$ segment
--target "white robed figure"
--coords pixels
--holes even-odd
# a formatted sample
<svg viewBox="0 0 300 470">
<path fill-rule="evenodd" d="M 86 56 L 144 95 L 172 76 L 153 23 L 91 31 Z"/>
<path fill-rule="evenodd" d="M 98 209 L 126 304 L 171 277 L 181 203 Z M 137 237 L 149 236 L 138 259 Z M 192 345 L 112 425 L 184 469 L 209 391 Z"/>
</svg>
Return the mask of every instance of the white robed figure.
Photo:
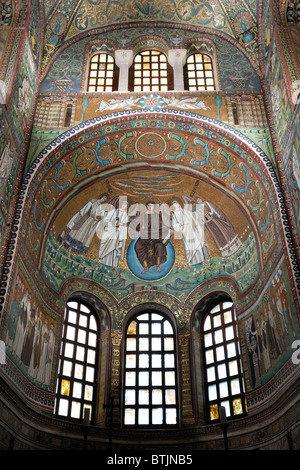
<svg viewBox="0 0 300 470">
<path fill-rule="evenodd" d="M 58 237 L 58 240 L 61 246 L 63 246 L 70 251 L 80 254 L 85 253 L 89 250 L 92 240 L 100 223 L 100 222 L 97 216 L 99 212 L 99 207 L 105 205 L 107 198 L 107 194 L 101 194 L 98 199 L 93 199 L 88 202 L 72 217 L 64 228 L 62 232 Z"/>
<path fill-rule="evenodd" d="M 103 264 L 112 267 L 114 271 L 119 264 L 119 261 L 124 259 L 126 241 L 127 239 L 128 221 L 129 219 L 127 211 L 128 202 L 126 198 L 120 198 L 120 203 L 118 208 L 116 203 L 119 201 L 119 197 L 114 198 L 106 208 L 107 209 L 100 208 L 98 214 L 101 218 L 101 222 L 102 230 L 101 235 L 99 232 L 100 242 L 98 257 L 99 264 Z"/>
<path fill-rule="evenodd" d="M 201 211 L 193 210 L 193 206 L 190 204 L 185 205 L 184 210 L 177 200 L 172 200 L 172 216 L 171 221 L 173 230 L 178 233 L 179 233 L 182 240 L 185 252 L 185 255 L 188 267 L 188 271 L 190 270 L 192 265 L 201 264 L 208 256 L 206 245 L 206 240 L 204 232 L 204 224 L 201 215 Z"/>
</svg>

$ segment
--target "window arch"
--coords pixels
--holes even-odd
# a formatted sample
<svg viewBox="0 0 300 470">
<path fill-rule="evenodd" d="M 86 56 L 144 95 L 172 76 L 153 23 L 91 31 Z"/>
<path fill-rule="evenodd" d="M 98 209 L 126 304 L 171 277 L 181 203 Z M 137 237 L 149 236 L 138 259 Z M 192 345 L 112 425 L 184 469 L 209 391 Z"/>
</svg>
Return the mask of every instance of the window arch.
<svg viewBox="0 0 300 470">
<path fill-rule="evenodd" d="M 184 73 L 185 81 L 185 88 L 190 91 L 215 90 L 216 87 L 214 73 L 212 58 L 208 55 L 200 52 L 195 52 L 187 57 Z"/>
<path fill-rule="evenodd" d="M 84 419 L 85 409 L 89 410 L 90 419 L 93 421 L 95 417 L 96 389 L 98 366 L 98 353 L 99 325 L 96 317 L 92 309 L 86 304 L 78 300 L 70 300 L 67 304 L 65 309 L 63 329 L 61 343 L 59 364 L 56 388 L 56 396 L 54 413 L 58 416 L 79 420 Z"/>
<path fill-rule="evenodd" d="M 219 406 L 225 407 L 226 417 L 229 419 L 242 416 L 246 414 L 245 394 L 241 359 L 236 317 L 233 302 L 225 300 L 221 302 L 209 309 L 203 319 L 202 326 L 202 335 L 204 370 L 204 378 L 206 397 L 208 421 L 212 422 L 219 419 Z"/>
<path fill-rule="evenodd" d="M 151 50 L 145 50 L 135 55 L 129 74 L 129 85 L 130 91 L 140 92 L 141 91 L 166 91 L 173 88 L 173 77 L 172 68 L 169 64 L 166 55 L 160 51 L 149 49 Z"/>
<path fill-rule="evenodd" d="M 176 360 L 176 348 L 174 327 L 166 315 L 151 310 L 137 315 L 131 319 L 126 328 L 125 339 L 124 393 L 123 402 L 123 426 L 136 426 L 169 427 L 178 425 L 177 371 Z"/>
<path fill-rule="evenodd" d="M 116 64 L 113 56 L 109 54 L 105 53 L 100 53 L 92 56 L 90 60 L 87 82 L 87 92 L 110 92 L 118 90 L 119 69 Z"/>
</svg>

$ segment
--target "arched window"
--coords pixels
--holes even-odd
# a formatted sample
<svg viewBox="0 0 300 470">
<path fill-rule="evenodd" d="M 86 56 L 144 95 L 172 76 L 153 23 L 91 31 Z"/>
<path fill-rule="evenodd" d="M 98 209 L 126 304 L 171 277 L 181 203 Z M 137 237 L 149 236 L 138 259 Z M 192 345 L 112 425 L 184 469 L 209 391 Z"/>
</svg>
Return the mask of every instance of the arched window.
<svg viewBox="0 0 300 470">
<path fill-rule="evenodd" d="M 185 88 L 190 91 L 215 90 L 215 84 L 213 66 L 212 60 L 210 56 L 199 52 L 189 55 L 187 59 L 184 72 L 185 80 Z"/>
<path fill-rule="evenodd" d="M 101 53 L 99 54 L 93 55 L 90 61 L 88 76 L 87 87 L 87 92 L 110 92 L 118 90 L 118 80 L 119 68 L 116 66 L 114 58 L 112 55 L 105 53 Z"/>
<path fill-rule="evenodd" d="M 89 410 L 91 422 L 94 418 L 95 410 L 95 400 L 96 396 L 95 389 L 97 377 L 99 328 L 95 315 L 87 305 L 75 300 L 67 302 L 65 312 L 60 353 L 56 392 L 55 415 L 75 419 L 84 419 L 85 409 Z"/>
<path fill-rule="evenodd" d="M 162 314 L 151 311 L 139 314 L 132 319 L 126 329 L 125 342 L 125 365 L 124 388 L 124 405 L 123 422 L 124 426 L 176 426 L 178 423 L 176 361 L 176 350 L 174 329 L 170 321 Z"/>
<path fill-rule="evenodd" d="M 130 91 L 140 92 L 141 91 L 166 91 L 172 89 L 173 78 L 172 67 L 168 64 L 167 57 L 161 52 L 154 50 L 145 50 L 145 51 L 138 53 L 135 57 L 129 73 L 129 85 Z"/>
<path fill-rule="evenodd" d="M 208 415 L 208 421 L 219 420 L 219 406 L 225 407 L 227 418 L 241 417 L 246 414 L 246 409 L 242 368 L 235 310 L 232 301 L 223 301 L 214 307 L 205 315 L 202 326 L 205 384 Z"/>
</svg>

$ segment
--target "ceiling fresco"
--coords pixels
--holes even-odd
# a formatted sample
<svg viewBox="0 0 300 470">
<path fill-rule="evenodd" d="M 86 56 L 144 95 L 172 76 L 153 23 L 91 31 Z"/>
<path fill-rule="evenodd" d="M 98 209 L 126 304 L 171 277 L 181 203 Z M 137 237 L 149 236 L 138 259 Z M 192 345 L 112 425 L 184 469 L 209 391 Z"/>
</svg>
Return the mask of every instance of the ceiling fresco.
<svg viewBox="0 0 300 470">
<path fill-rule="evenodd" d="M 253 60 L 257 59 L 257 42 L 258 38 L 257 15 L 257 0 L 249 1 L 214 0 L 209 2 L 185 0 L 177 1 L 172 0 L 151 2 L 130 0 L 110 1 L 105 2 L 98 0 L 62 0 L 58 2 L 44 2 L 46 21 L 44 40 L 43 62 L 43 69 L 48 63 L 55 52 L 64 44 L 81 35 L 91 34 L 93 30 L 101 31 L 119 24 L 123 25 L 142 22 L 161 23 L 180 26 L 187 25 L 192 28 L 215 32 L 229 38 L 242 48 Z"/>
</svg>

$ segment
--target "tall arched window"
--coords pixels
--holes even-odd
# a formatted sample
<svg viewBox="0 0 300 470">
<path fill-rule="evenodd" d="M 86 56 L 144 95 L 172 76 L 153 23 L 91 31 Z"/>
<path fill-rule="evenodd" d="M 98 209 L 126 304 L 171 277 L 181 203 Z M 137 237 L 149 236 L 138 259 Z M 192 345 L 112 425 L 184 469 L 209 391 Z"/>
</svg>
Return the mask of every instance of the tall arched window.
<svg viewBox="0 0 300 470">
<path fill-rule="evenodd" d="M 85 413 L 85 408 L 89 410 L 91 421 L 94 418 L 96 393 L 95 392 L 97 376 L 98 356 L 98 349 L 99 329 L 97 320 L 92 310 L 87 305 L 75 300 L 67 302 L 65 312 L 60 353 L 56 392 L 55 415 L 64 417 L 82 420 Z"/>
<path fill-rule="evenodd" d="M 174 329 L 168 318 L 162 314 L 151 311 L 139 314 L 132 319 L 126 329 L 125 342 L 125 365 L 124 388 L 124 405 L 123 422 L 124 426 L 162 426 L 169 427 L 178 425 L 176 361 L 176 350 Z"/>
<path fill-rule="evenodd" d="M 173 77 L 172 72 L 172 67 L 169 66 L 166 55 L 156 50 L 146 50 L 135 55 L 134 61 L 129 73 L 129 86 L 131 91 L 166 91 L 172 88 Z"/>
<path fill-rule="evenodd" d="M 234 306 L 231 301 L 223 301 L 214 307 L 205 315 L 202 326 L 205 383 L 208 420 L 213 421 L 219 419 L 219 406 L 225 407 L 227 418 L 240 417 L 246 413 L 246 408 L 244 390 L 244 385 L 237 326 Z"/>
<path fill-rule="evenodd" d="M 116 66 L 114 58 L 112 55 L 105 53 L 101 53 L 99 54 L 93 55 L 90 61 L 88 76 L 87 87 L 87 91 L 92 92 L 110 92 L 118 90 L 118 80 L 119 68 Z"/>
<path fill-rule="evenodd" d="M 197 52 L 196 53 L 189 55 L 187 59 L 184 73 L 185 79 L 185 88 L 191 91 L 211 90 L 215 90 L 215 85 L 213 65 L 211 57 L 208 55 Z"/>
</svg>

